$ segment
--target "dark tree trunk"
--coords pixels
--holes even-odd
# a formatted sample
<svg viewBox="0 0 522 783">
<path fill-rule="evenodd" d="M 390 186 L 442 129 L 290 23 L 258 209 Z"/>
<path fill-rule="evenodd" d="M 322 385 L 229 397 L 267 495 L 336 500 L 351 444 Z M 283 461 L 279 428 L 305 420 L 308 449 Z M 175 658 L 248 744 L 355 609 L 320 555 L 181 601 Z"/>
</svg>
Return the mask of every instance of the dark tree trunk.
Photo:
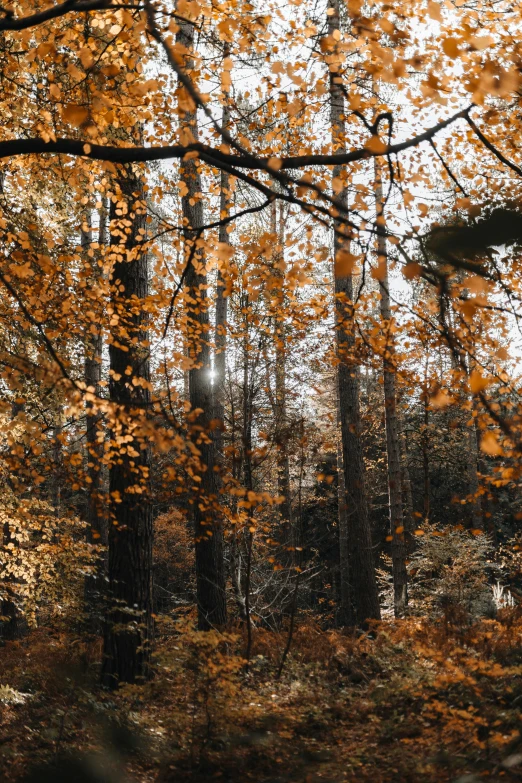
<svg viewBox="0 0 522 783">
<path fill-rule="evenodd" d="M 295 559 L 295 548 L 298 544 L 293 526 L 290 478 L 290 466 L 288 450 L 288 439 L 289 433 L 287 415 L 286 372 L 286 330 L 284 322 L 279 318 L 284 309 L 285 302 L 284 285 L 284 273 L 282 267 L 284 248 L 284 224 L 281 208 L 278 217 L 277 200 L 272 203 L 271 224 L 271 232 L 274 237 L 275 252 L 274 257 L 274 275 L 279 281 L 279 285 L 274 292 L 276 301 L 274 318 L 275 373 L 274 421 L 278 492 L 283 499 L 279 507 L 281 531 L 280 538 L 285 546 L 291 548 L 291 557 L 284 558 L 292 563 Z"/>
<path fill-rule="evenodd" d="M 365 485 L 365 472 L 361 440 L 361 424 L 359 404 L 359 369 L 354 352 L 355 342 L 352 274 L 344 276 L 335 275 L 336 315 L 336 337 L 339 362 L 338 371 L 339 406 L 341 424 L 342 447 L 347 507 L 348 530 L 347 534 L 350 550 L 349 570 L 355 623 L 361 625 L 371 619 L 379 619 L 380 611 L 375 571 Z M 332 144 L 335 150 L 344 149 L 346 136 L 345 130 L 343 94 L 336 80 L 341 78 L 334 68 L 330 73 L 330 113 Z M 349 250 L 349 239 L 339 235 L 339 231 L 346 235 L 349 227 L 341 219 L 335 221 L 334 251 L 337 259 L 340 252 Z M 340 30 L 339 9 L 339 0 L 329 0 L 328 33 L 334 41 L 333 32 Z M 346 212 L 348 208 L 347 190 L 345 186 L 337 196 Z M 343 176 L 342 167 L 336 166 L 332 172 L 333 179 L 338 182 Z M 351 619 L 348 615 L 341 620 L 348 623 Z M 342 562 L 341 568 L 347 567 Z"/>
<path fill-rule="evenodd" d="M 102 431 L 101 416 L 94 401 L 88 401 L 86 405 L 86 444 L 87 506 L 86 510 L 87 538 L 89 543 L 103 547 L 95 565 L 94 572 L 85 578 L 85 608 L 89 625 L 94 630 L 99 630 L 102 613 L 102 600 L 107 562 L 105 549 L 108 542 L 107 522 L 102 494 L 102 467 L 104 446 L 103 439 L 99 437 Z M 96 398 L 100 397 L 100 389 L 102 361 L 102 333 L 98 323 L 90 323 L 86 330 L 85 339 L 85 365 L 84 369 L 86 386 Z M 99 214 L 98 251 L 90 260 L 91 270 L 89 290 L 95 294 L 102 274 L 102 268 L 98 264 L 107 242 L 107 200 L 104 196 Z M 91 213 L 87 213 L 84 219 L 81 237 L 85 263 L 89 264 L 87 253 L 92 241 Z"/>
<path fill-rule="evenodd" d="M 211 373 L 210 332 L 207 291 L 207 276 L 204 270 L 204 256 L 202 247 L 197 244 L 199 228 L 204 225 L 203 204 L 201 198 L 202 185 L 197 163 L 193 160 L 182 160 L 180 174 L 188 189 L 182 199 L 182 211 L 185 224 L 185 260 L 188 265 L 186 273 L 187 330 L 192 367 L 189 371 L 189 397 L 192 410 L 201 411 L 191 423 L 193 441 L 199 453 L 200 479 L 198 489 L 194 490 L 193 515 L 195 542 L 198 615 L 198 627 L 202 630 L 224 625 L 227 617 L 223 549 L 223 531 L 218 505 L 218 483 L 216 477 L 216 445 L 211 429 L 214 407 Z M 180 124 L 185 134 L 198 139 L 197 113 L 191 101 L 182 85 L 178 86 L 180 113 Z M 194 28 L 191 23 L 180 24 L 177 39 L 187 53 L 185 67 L 190 71 L 194 40 Z"/>
<path fill-rule="evenodd" d="M 381 171 L 376 158 L 374 165 L 375 177 L 375 191 L 377 222 L 379 231 L 377 240 L 378 250 L 380 301 L 380 312 L 383 326 L 386 336 L 383 352 L 383 371 L 388 485 L 392 564 L 394 595 L 394 612 L 396 619 L 404 616 L 408 602 L 405 535 L 402 501 L 402 481 L 400 443 L 400 430 L 397 405 L 396 376 L 394 362 L 395 350 L 391 307 L 390 303 L 387 248 L 384 230 L 385 226 Z"/>
<path fill-rule="evenodd" d="M 14 586 L 18 581 L 16 577 L 12 576 L 5 581 L 2 588 L 7 596 L 0 603 L 0 614 L 3 619 L 0 622 L 0 641 L 9 641 L 17 639 L 24 635 L 27 630 L 27 623 L 25 617 L 19 610 L 16 598 L 16 589 Z M 3 526 L 3 546 L 5 550 L 10 543 L 17 549 L 19 546 L 19 541 L 13 534 L 9 523 L 9 519 L 6 519 Z M 23 403 L 16 402 L 12 402 L 11 415 L 13 419 L 17 417 L 18 413 L 23 410 Z"/>
<path fill-rule="evenodd" d="M 146 315 L 142 304 L 148 293 L 148 260 L 138 243 L 145 238 L 146 218 L 142 180 L 129 165 L 122 169 L 111 199 L 111 251 L 114 262 L 111 276 L 110 397 L 112 406 L 109 478 L 109 523 L 108 603 L 105 634 L 102 679 L 107 686 L 114 687 L 120 682 L 139 682 L 148 675 L 152 629 L 152 511 L 149 487 L 150 454 L 147 439 L 146 420 L 150 402 L 149 361 Z"/>
<path fill-rule="evenodd" d="M 220 267 L 217 276 L 215 312 L 215 343 L 214 366 L 214 417 L 216 421 L 215 433 L 216 455 L 221 467 L 223 463 L 223 438 L 225 414 L 224 404 L 226 375 L 227 326 L 228 304 L 228 298 L 225 294 L 225 280 Z M 229 190 L 229 175 L 222 170 L 220 184 L 220 221 L 228 216 L 230 195 Z M 228 105 L 228 95 L 225 93 L 221 125 L 224 129 L 228 130 L 230 118 L 230 113 Z M 219 228 L 218 241 L 223 244 L 229 244 L 229 237 L 226 224 Z M 229 51 L 226 46 L 225 57 Z"/>
<path fill-rule="evenodd" d="M 336 448 L 337 468 L 338 525 L 339 533 L 339 574 L 340 606 L 339 617 L 341 625 L 353 625 L 354 618 L 350 578 L 350 549 L 348 537 L 348 517 L 347 500 L 343 459 L 342 436 L 340 432 L 340 412 L 338 379 L 336 373 L 335 380 L 335 393 L 338 430 Z"/>
<path fill-rule="evenodd" d="M 430 475 L 429 452 L 430 443 L 429 434 L 429 399 L 428 376 L 428 362 L 426 361 L 424 386 L 422 394 L 423 410 L 423 420 L 421 440 L 422 459 L 423 469 L 423 514 L 424 522 L 429 522 L 430 516 Z"/>
</svg>

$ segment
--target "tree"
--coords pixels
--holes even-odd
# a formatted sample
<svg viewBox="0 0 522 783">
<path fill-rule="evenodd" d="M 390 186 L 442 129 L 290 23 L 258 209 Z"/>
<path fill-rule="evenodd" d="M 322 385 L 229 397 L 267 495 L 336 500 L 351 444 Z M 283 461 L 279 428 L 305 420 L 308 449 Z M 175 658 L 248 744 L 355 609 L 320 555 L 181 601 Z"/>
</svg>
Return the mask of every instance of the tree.
<svg viewBox="0 0 522 783">
<path fill-rule="evenodd" d="M 394 365 L 394 332 L 396 327 L 393 320 L 390 303 L 388 260 L 385 232 L 386 226 L 384 212 L 382 185 L 382 175 L 380 166 L 375 160 L 375 195 L 377 218 L 378 274 L 380 297 L 380 313 L 384 332 L 383 359 L 383 378 L 385 417 L 387 464 L 391 543 L 394 592 L 394 609 L 396 617 L 403 617 L 408 603 L 405 534 L 402 491 L 402 475 L 400 445 L 400 425 L 397 408 L 396 369 Z"/>
<path fill-rule="evenodd" d="M 148 292 L 148 259 L 144 244 L 146 240 L 146 211 L 142 176 L 130 166 L 120 170 L 111 195 L 110 218 L 112 272 L 110 277 L 111 295 L 110 383 L 109 393 L 112 410 L 109 459 L 109 545 L 108 572 L 108 611 L 104 638 L 103 683 L 113 688 L 120 682 L 137 682 L 148 675 L 153 620 L 152 615 L 152 509 L 150 493 L 150 455 L 148 425 L 150 397 L 149 344 L 147 336 L 147 316 L 144 307 Z"/>
<path fill-rule="evenodd" d="M 226 603 L 223 552 L 222 524 L 219 518 L 216 473 L 219 467 L 216 461 L 216 450 L 210 427 L 214 412 L 211 370 L 210 329 L 207 295 L 207 276 L 205 270 L 204 243 L 200 240 L 201 229 L 204 225 L 203 206 L 201 194 L 202 186 L 197 164 L 192 159 L 181 163 L 181 178 L 186 187 L 182 200 L 182 210 L 185 226 L 185 277 L 187 312 L 187 330 L 189 338 L 191 365 L 189 372 L 189 395 L 193 418 L 191 423 L 192 437 L 199 453 L 199 488 L 193 501 L 193 519 L 195 540 L 198 614 L 198 624 L 203 631 L 226 623 Z M 199 135 L 194 101 L 181 84 L 178 97 L 183 134 L 196 140 Z M 193 23 L 183 23 L 178 31 L 178 42 L 187 54 L 185 66 L 190 69 L 194 43 Z"/>
<path fill-rule="evenodd" d="M 365 472 L 360 437 L 361 426 L 359 406 L 359 369 L 354 351 L 355 342 L 354 297 L 348 223 L 341 219 L 334 222 L 335 287 L 336 305 L 336 334 L 338 357 L 338 379 L 339 413 L 341 425 L 343 466 L 346 497 L 350 559 L 349 563 L 340 562 L 342 572 L 348 568 L 356 624 L 361 624 L 380 617 L 379 604 L 373 559 L 373 553 L 365 487 Z M 332 145 L 344 147 L 346 136 L 344 120 L 344 100 L 339 81 L 339 64 L 333 64 L 330 73 L 330 114 Z M 340 203 L 344 214 L 348 213 L 347 192 L 342 166 L 334 166 L 332 173 L 334 184 L 341 182 L 337 199 Z M 335 31 L 339 32 L 339 6 L 337 0 L 331 0 L 329 7 L 328 26 L 330 35 L 335 39 Z M 350 612 L 348 606 L 344 610 L 344 622 L 350 622 Z M 342 530 L 341 541 L 345 537 Z"/>
</svg>

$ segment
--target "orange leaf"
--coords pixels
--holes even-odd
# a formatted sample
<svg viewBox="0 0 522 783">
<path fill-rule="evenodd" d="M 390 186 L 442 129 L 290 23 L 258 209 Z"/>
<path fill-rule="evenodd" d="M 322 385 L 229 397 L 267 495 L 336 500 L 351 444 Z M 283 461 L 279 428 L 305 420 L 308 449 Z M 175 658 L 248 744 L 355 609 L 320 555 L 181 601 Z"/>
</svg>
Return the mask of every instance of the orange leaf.
<svg viewBox="0 0 522 783">
<path fill-rule="evenodd" d="M 388 149 L 388 145 L 382 141 L 378 135 L 372 135 L 365 145 L 365 149 L 366 149 L 373 153 L 379 154 L 384 153 Z"/>
<path fill-rule="evenodd" d="M 410 262 L 403 267 L 402 272 L 404 277 L 409 280 L 419 277 L 421 272 L 422 268 L 420 264 L 415 262 Z"/>
<path fill-rule="evenodd" d="M 88 108 L 74 104 L 68 104 L 63 111 L 63 119 L 68 123 L 76 127 L 80 126 L 88 119 Z"/>
<path fill-rule="evenodd" d="M 342 249 L 337 251 L 335 259 L 334 270 L 336 277 L 346 277 L 352 274 L 357 259 L 358 258 L 348 251 Z"/>
<path fill-rule="evenodd" d="M 478 371 L 474 370 L 470 376 L 469 383 L 471 390 L 473 394 L 477 394 L 485 388 L 491 383 L 491 380 L 483 377 Z"/>
<path fill-rule="evenodd" d="M 459 55 L 459 51 L 458 44 L 457 40 L 453 38 L 446 38 L 442 44 L 442 48 L 445 54 L 452 59 L 455 59 Z"/>
<path fill-rule="evenodd" d="M 494 456 L 498 455 L 502 453 L 502 448 L 499 443 L 497 438 L 493 432 L 488 432 L 484 434 L 481 440 L 480 447 L 483 452 L 489 455 Z"/>
</svg>

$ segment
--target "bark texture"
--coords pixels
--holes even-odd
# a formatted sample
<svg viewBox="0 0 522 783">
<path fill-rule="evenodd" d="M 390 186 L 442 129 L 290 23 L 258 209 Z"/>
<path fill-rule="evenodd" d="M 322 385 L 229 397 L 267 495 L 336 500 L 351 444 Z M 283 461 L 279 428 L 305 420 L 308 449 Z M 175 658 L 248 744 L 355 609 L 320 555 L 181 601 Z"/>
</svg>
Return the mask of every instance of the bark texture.
<svg viewBox="0 0 522 783">
<path fill-rule="evenodd" d="M 278 491 L 283 500 L 279 506 L 280 524 L 280 538 L 284 546 L 291 548 L 292 556 L 287 559 L 293 562 L 295 558 L 295 547 L 299 545 L 293 523 L 290 478 L 290 465 L 288 449 L 289 430 L 287 412 L 287 400 L 286 377 L 287 366 L 286 353 L 286 333 L 285 324 L 279 316 L 284 312 L 285 299 L 284 288 L 284 223 L 281 207 L 278 211 L 278 202 L 274 201 L 271 208 L 271 232 L 274 237 L 275 251 L 273 260 L 274 266 L 274 277 L 279 283 L 274 292 L 275 298 L 274 319 L 275 374 L 274 419 Z"/>
<path fill-rule="evenodd" d="M 149 348 L 147 340 L 147 318 L 143 309 L 143 302 L 148 293 L 148 260 L 138 243 L 145 238 L 146 218 L 142 182 L 132 168 L 126 167 L 119 176 L 111 204 L 111 254 L 114 260 L 111 278 L 110 396 L 113 407 L 109 477 L 109 523 L 108 604 L 104 641 L 103 684 L 113 688 L 120 682 L 135 682 L 147 677 L 153 628 L 152 615 L 152 545 L 153 537 L 152 510 L 149 486 L 150 454 L 148 446 L 146 422 L 150 403 L 149 378 Z"/>
<path fill-rule="evenodd" d="M 90 543 L 104 548 L 98 559 L 93 573 L 87 576 L 85 582 L 85 608 L 92 628 L 97 629 L 101 615 L 107 561 L 105 549 L 108 542 L 107 520 L 102 495 L 102 470 L 104 445 L 103 441 L 101 416 L 94 402 L 86 402 L 86 446 L 87 504 L 85 517 L 87 525 L 87 539 Z M 81 241 L 85 263 L 91 266 L 88 290 L 96 297 L 98 285 L 102 275 L 102 254 L 107 242 L 107 221 L 108 217 L 107 198 L 103 197 L 99 217 L 98 243 L 100 251 L 89 258 L 88 254 L 92 241 L 92 221 L 90 211 L 85 216 L 82 224 Z M 86 385 L 98 399 L 102 390 L 100 386 L 102 365 L 102 333 L 98 323 L 91 323 L 86 330 L 84 344 L 85 353 L 84 376 Z"/>
<path fill-rule="evenodd" d="M 339 408 L 341 423 L 343 463 L 345 482 L 348 526 L 347 536 L 349 543 L 350 563 L 341 563 L 341 569 L 349 567 L 355 623 L 361 625 L 370 619 L 378 619 L 380 614 L 365 485 L 365 472 L 361 440 L 361 424 L 359 402 L 359 369 L 354 354 L 355 336 L 354 331 L 353 280 L 351 274 L 344 276 L 335 275 L 336 317 L 336 338 L 339 363 L 338 370 Z M 330 113 L 332 144 L 333 150 L 344 150 L 345 144 L 344 97 L 340 88 L 338 67 L 335 51 L 330 61 Z M 338 234 L 348 235 L 348 226 L 340 219 L 335 221 L 334 253 L 337 259 L 339 252 L 349 250 L 349 238 Z M 340 29 L 339 0 L 329 0 L 328 33 L 335 40 L 334 32 Z M 336 195 L 346 213 L 348 209 L 348 196 L 346 186 Z M 334 166 L 332 173 L 335 182 L 343 178 L 343 169 L 339 166 Z"/>
<path fill-rule="evenodd" d="M 392 565 L 394 596 L 394 613 L 397 618 L 404 617 L 408 601 L 405 534 L 405 530 L 402 501 L 402 480 L 400 438 L 400 425 L 397 408 L 396 375 L 394 361 L 394 326 L 390 303 L 387 248 L 384 231 L 385 225 L 381 170 L 377 160 L 374 164 L 375 178 L 375 193 L 378 233 L 377 244 L 379 269 L 380 313 L 385 340 L 383 351 L 383 376 L 387 461 L 387 470 L 389 505 Z"/>
<path fill-rule="evenodd" d="M 215 440 L 217 456 L 221 465 L 223 464 L 223 434 L 225 426 L 225 412 L 224 408 L 226 373 L 227 326 L 228 306 L 228 299 L 225 293 L 226 282 L 221 268 L 219 268 L 217 278 L 215 312 L 215 343 L 214 366 L 214 417 L 216 421 Z M 227 172 L 221 170 L 220 181 L 220 220 L 225 219 L 229 213 L 229 177 Z M 230 113 L 227 101 L 228 96 L 225 94 L 221 124 L 224 129 L 228 130 L 230 119 Z M 227 231 L 227 227 L 224 225 L 219 228 L 218 241 L 223 244 L 229 244 L 229 235 Z M 228 49 L 223 53 L 227 56 Z"/>
<path fill-rule="evenodd" d="M 199 483 L 193 508 L 193 520 L 195 540 L 198 625 L 201 630 L 224 625 L 227 617 L 223 549 L 223 532 L 218 506 L 218 483 L 216 477 L 216 447 L 211 428 L 214 409 L 214 400 L 211 372 L 210 332 L 204 250 L 198 231 L 204 224 L 201 179 L 197 163 L 193 159 L 182 161 L 180 169 L 181 178 L 187 187 L 182 200 L 185 245 L 187 321 L 188 343 L 192 366 L 189 372 L 189 397 L 192 410 L 198 412 L 191 425 L 193 441 L 199 452 L 201 482 Z M 184 135 L 197 141 L 198 135 L 197 115 L 194 105 L 183 87 L 178 85 L 178 96 L 181 129 Z M 187 53 L 184 66 L 189 72 L 192 66 L 191 54 L 194 47 L 194 26 L 189 23 L 182 23 L 176 39 Z"/>
</svg>

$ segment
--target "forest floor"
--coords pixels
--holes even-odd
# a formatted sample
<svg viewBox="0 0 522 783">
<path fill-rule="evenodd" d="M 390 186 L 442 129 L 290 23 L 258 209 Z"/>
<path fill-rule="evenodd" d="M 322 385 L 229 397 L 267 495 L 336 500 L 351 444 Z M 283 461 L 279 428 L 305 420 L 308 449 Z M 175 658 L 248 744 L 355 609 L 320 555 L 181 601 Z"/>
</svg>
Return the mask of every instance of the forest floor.
<svg viewBox="0 0 522 783">
<path fill-rule="evenodd" d="M 522 617 L 519 611 L 505 611 L 495 620 L 483 620 L 475 625 L 428 622 L 416 619 L 381 624 L 368 635 L 353 636 L 322 630 L 312 622 L 302 622 L 295 634 L 290 654 L 280 680 L 275 677 L 286 637 L 256 629 L 252 659 L 247 671 L 242 656 L 244 641 L 239 634 L 196 633 L 188 622 L 160 628 L 155 677 L 148 683 L 108 692 L 97 687 L 98 640 L 88 644 L 74 634 L 40 629 L 0 649 L 0 778 L 6 781 L 108 783 L 191 781 L 260 781 L 264 783 L 337 783 L 342 781 L 426 783 L 522 780 Z"/>
</svg>

